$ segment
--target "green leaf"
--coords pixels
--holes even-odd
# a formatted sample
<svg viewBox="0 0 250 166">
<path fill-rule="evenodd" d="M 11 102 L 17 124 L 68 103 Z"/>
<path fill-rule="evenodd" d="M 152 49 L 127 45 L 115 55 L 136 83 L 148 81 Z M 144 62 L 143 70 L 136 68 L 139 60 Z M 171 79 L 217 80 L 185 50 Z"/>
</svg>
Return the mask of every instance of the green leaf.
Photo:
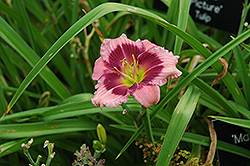
<svg viewBox="0 0 250 166">
<path fill-rule="evenodd" d="M 228 117 L 214 116 L 210 116 L 213 118 L 229 123 L 235 125 L 250 129 L 250 120 L 243 119 L 233 118 Z"/>
<path fill-rule="evenodd" d="M 236 103 L 232 101 L 228 101 L 235 109 L 236 110 L 243 115 L 248 119 L 250 120 L 250 111 L 247 109 Z"/>
<path fill-rule="evenodd" d="M 16 2 L 16 5 L 22 18 L 26 32 L 27 35 L 30 43 L 34 51 L 35 50 L 36 52 L 36 48 L 34 34 L 32 27 L 32 25 L 30 21 L 24 5 L 23 0 L 20 0 Z"/>
<path fill-rule="evenodd" d="M 1 23 L 0 30 L 0 37 L 1 37 L 18 52 L 26 59 L 31 66 L 35 66 L 28 76 L 26 78 L 19 87 L 17 91 L 10 102 L 8 108 L 11 109 L 21 95 L 34 78 L 36 77 L 43 68 L 45 66 L 41 67 L 40 63 L 36 64 L 38 62 L 40 62 L 38 56 L 25 42 L 5 21 L 1 16 L 0 21 L 0 25 Z M 66 98 L 70 95 L 68 91 L 59 80 L 52 72 L 47 66 L 46 69 L 41 72 L 41 74 L 42 78 L 46 81 L 48 85 L 50 85 L 57 94 L 62 98 Z M 34 69 L 38 69 L 35 72 Z"/>
<path fill-rule="evenodd" d="M 244 93 L 246 97 L 246 101 L 247 101 L 249 108 L 250 106 L 250 80 L 248 74 L 247 66 L 244 59 L 243 55 L 238 45 L 237 48 L 236 46 L 234 50 L 235 52 L 235 58 L 239 71 L 240 76 L 243 86 Z"/>
<path fill-rule="evenodd" d="M 0 102 L 0 113 L 4 113 L 4 112 L 7 108 L 6 104 L 5 97 L 3 90 L 2 83 L 0 83 L 0 97 L 1 95 Z"/>
<path fill-rule="evenodd" d="M 149 110 L 148 110 L 145 108 L 144 112 L 145 111 L 142 116 L 142 120 L 145 130 L 147 137 L 147 141 L 154 143 L 155 142 L 154 139 L 154 135 L 153 137 L 151 122 L 150 117 Z"/>
<path fill-rule="evenodd" d="M 185 31 L 186 29 L 189 13 L 190 5 L 190 0 L 178 0 L 180 1 L 179 4 L 179 11 L 177 27 L 178 27 L 182 30 Z M 182 47 L 183 41 L 179 36 L 176 36 L 175 44 L 174 49 L 174 54 L 177 54 L 177 56 L 180 52 Z"/>
<path fill-rule="evenodd" d="M 9 7 L 2 1 L 0 3 L 0 9 L 4 11 L 6 13 L 13 18 L 15 18 L 13 19 L 19 22 L 22 22 L 22 19 L 19 13 L 15 10 Z"/>
<path fill-rule="evenodd" d="M 27 142 L 28 138 L 24 138 L 24 139 L 15 140 L 7 142 L 4 143 L 0 145 L 0 157 L 2 157 L 9 154 L 14 152 L 17 151 L 21 150 L 21 144 L 25 142 Z"/>
<path fill-rule="evenodd" d="M 201 157 L 201 152 L 200 154 L 201 150 L 201 146 L 197 144 L 192 144 L 192 150 L 189 158 L 186 163 L 187 165 L 192 163 L 190 162 L 192 158 L 196 158 L 194 157 L 199 158 Z"/>
<path fill-rule="evenodd" d="M 193 83 L 212 98 L 215 102 L 216 100 L 216 104 L 220 104 L 221 107 L 218 109 L 221 109 L 220 113 L 224 113 L 223 115 L 238 117 L 239 117 L 238 111 L 233 107 L 232 106 L 227 100 L 224 96 L 223 96 L 217 91 L 210 86 L 202 80 L 200 78 L 196 78 L 191 82 Z M 182 71 L 184 78 L 185 76 L 184 80 L 192 73 L 192 71 L 189 75 L 187 71 L 180 67 L 177 68 Z M 171 98 L 171 95 L 173 95 L 171 90 L 169 95 Z M 182 81 L 182 83 L 180 83 L 176 86 L 180 86 L 178 85 L 186 82 L 185 81 Z M 172 90 L 177 90 L 176 87 Z M 183 88 L 182 86 L 181 90 Z"/>
<path fill-rule="evenodd" d="M 13 80 L 15 85 L 18 86 L 20 84 L 21 80 L 17 71 L 15 67 L 11 62 L 9 55 L 7 54 L 2 46 L 2 44 L 0 44 L 0 50 L 1 58 L 5 66 Z"/>
<path fill-rule="evenodd" d="M 72 24 L 77 21 L 77 18 L 78 14 L 77 16 L 78 12 L 79 4 L 79 0 L 76 0 L 72 3 L 74 3 L 73 7 L 73 11 L 72 15 L 71 24 Z"/>
<path fill-rule="evenodd" d="M 156 165 L 159 166 L 168 166 L 175 151 L 181 139 L 190 120 L 193 114 L 197 104 L 200 95 L 200 91 L 198 89 L 191 85 L 182 97 L 175 109 L 172 115 L 172 117 L 166 132 L 161 151 L 159 155 L 158 160 Z"/>
<path fill-rule="evenodd" d="M 73 119 L 68 119 L 66 120 L 61 120 L 45 122 L 24 123 L 20 124 L 7 124 L 1 125 L 0 134 L 1 132 L 0 138 L 5 139 L 13 139 L 30 137 L 34 137 L 46 135 L 60 134 L 72 132 L 81 131 L 96 130 L 96 125 L 98 124 L 92 121 Z"/>
<path fill-rule="evenodd" d="M 43 6 L 37 1 L 23 0 L 24 3 L 26 8 L 33 14 L 35 15 L 36 19 L 40 21 L 42 23 L 46 20 L 48 16 L 47 16 L 45 11 L 43 10 Z M 44 0 L 43 2 L 45 2 Z"/>
</svg>

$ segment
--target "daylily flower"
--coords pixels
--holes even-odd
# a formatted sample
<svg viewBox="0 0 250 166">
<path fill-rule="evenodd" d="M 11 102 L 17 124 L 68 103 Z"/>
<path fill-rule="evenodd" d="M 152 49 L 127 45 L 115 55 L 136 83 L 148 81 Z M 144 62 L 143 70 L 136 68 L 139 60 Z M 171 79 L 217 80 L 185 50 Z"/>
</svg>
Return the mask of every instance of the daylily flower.
<svg viewBox="0 0 250 166">
<path fill-rule="evenodd" d="M 104 39 L 100 51 L 101 57 L 96 60 L 92 77 L 93 80 L 99 81 L 95 87 L 97 89 L 91 102 L 96 106 L 100 105 L 101 109 L 105 105 L 108 107 L 116 107 L 123 103 L 127 102 L 129 95 L 133 95 L 138 102 L 145 107 L 148 107 L 159 102 L 160 96 L 160 86 L 164 85 L 169 77 L 174 78 L 178 77 L 182 74 L 176 67 L 179 57 L 173 55 L 173 53 L 166 50 L 162 47 L 156 45 L 147 40 L 140 41 L 142 40 L 133 41 L 127 38 L 125 34 L 122 34 L 119 38 L 113 39 Z"/>
</svg>

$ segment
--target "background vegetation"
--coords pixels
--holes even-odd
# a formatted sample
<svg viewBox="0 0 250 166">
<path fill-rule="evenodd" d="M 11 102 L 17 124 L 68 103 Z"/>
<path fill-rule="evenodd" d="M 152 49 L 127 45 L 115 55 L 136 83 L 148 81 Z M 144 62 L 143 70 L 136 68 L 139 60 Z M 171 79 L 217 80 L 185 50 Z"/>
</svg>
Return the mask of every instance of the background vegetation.
<svg viewBox="0 0 250 166">
<path fill-rule="evenodd" d="M 230 123 L 249 128 L 250 87 L 249 74 L 250 47 L 247 40 L 250 36 L 250 32 L 244 24 L 246 14 L 249 8 L 246 1 L 243 15 L 238 34 L 232 34 L 199 24 L 194 23 L 188 13 L 190 0 L 161 0 L 169 9 L 167 13 L 153 9 L 153 1 L 131 0 L 123 0 L 112 3 L 105 0 L 16 0 L 12 1 L 6 0 L 0 2 L 0 115 L 8 112 L 6 116 L 0 119 L 0 165 L 22 166 L 29 163 L 21 148 L 21 143 L 27 143 L 30 138 L 35 139 L 29 151 L 34 159 L 39 154 L 43 156 L 42 163 L 46 160 L 47 152 L 42 147 L 45 140 L 55 143 L 55 150 L 56 154 L 51 165 L 71 165 L 75 158 L 74 153 L 85 142 L 93 152 L 92 141 L 98 138 L 96 132 L 97 123 L 101 123 L 105 128 L 108 134 L 106 152 L 100 157 L 106 160 L 105 165 L 153 165 L 157 162 L 160 166 L 179 163 L 183 161 L 189 163 L 196 158 L 202 159 L 202 163 L 209 163 L 217 164 L 218 158 L 206 159 L 208 154 L 214 156 L 215 144 L 217 142 L 217 148 L 249 158 L 249 150 L 220 141 L 216 141 L 213 131 L 209 132 L 210 116 Z M 150 106 L 147 120 L 143 122 L 138 117 L 142 107 L 131 97 L 127 104 L 116 108 L 100 108 L 93 105 L 90 100 L 93 96 L 95 83 L 91 78 L 94 62 L 99 56 L 101 41 L 91 23 L 96 25 L 105 38 L 117 38 L 124 32 L 131 40 L 147 39 L 156 44 L 162 46 L 180 56 L 178 68 L 184 73 L 178 80 L 172 80 L 161 88 L 161 101 L 156 105 Z M 156 147 L 161 147 L 161 153 L 144 142 L 146 135 L 157 142 Z M 213 82 L 219 75 L 218 82 L 212 86 Z M 127 113 L 122 115 L 123 109 L 127 108 Z M 84 15 L 83 8 L 88 14 Z M 209 150 L 210 143 L 213 147 Z"/>
</svg>

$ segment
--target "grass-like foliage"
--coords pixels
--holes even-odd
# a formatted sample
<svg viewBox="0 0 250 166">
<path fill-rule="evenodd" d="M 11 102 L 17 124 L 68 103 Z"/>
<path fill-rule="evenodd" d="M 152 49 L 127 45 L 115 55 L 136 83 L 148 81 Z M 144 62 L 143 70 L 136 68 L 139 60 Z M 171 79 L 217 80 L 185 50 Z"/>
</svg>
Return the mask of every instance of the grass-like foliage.
<svg viewBox="0 0 250 166">
<path fill-rule="evenodd" d="M 244 24 L 249 7 L 247 0 L 245 2 L 243 13 L 237 35 L 196 23 L 192 19 L 189 14 L 189 8 L 190 0 L 162 0 L 168 11 L 159 11 L 153 8 L 154 0 L 124 0 L 113 2 L 106 0 L 16 0 L 12 1 L 4 0 L 0 2 L 0 116 L 4 116 L 0 120 L 0 165 L 11 166 L 29 165 L 31 160 L 38 156 L 38 165 L 46 162 L 52 165 L 68 166 L 68 165 L 91 162 L 97 165 L 147 165 L 167 166 L 180 164 L 185 165 L 219 164 L 215 150 L 220 149 L 238 155 L 250 158 L 250 150 L 218 140 L 211 124 L 213 118 L 246 128 L 250 128 L 250 85 L 249 72 L 250 50 L 249 42 L 250 32 L 248 25 Z M 95 62 L 100 56 L 100 47 L 104 38 L 116 38 L 125 33 L 131 40 L 146 39 L 171 51 L 176 55 L 180 56 L 177 67 L 183 74 L 177 79 L 169 79 L 167 84 L 160 87 L 161 95 L 159 103 L 151 106 L 145 110 L 133 97 L 129 97 L 128 102 L 121 105 L 116 108 L 97 107 L 91 102 L 95 89 L 96 82 L 91 79 Z M 51 152 L 41 147 L 46 140 L 53 142 L 48 149 L 53 145 Z M 31 145 L 28 140 L 33 140 Z M 21 149 L 24 144 L 26 149 Z M 99 123 L 103 125 L 101 129 Z"/>
</svg>

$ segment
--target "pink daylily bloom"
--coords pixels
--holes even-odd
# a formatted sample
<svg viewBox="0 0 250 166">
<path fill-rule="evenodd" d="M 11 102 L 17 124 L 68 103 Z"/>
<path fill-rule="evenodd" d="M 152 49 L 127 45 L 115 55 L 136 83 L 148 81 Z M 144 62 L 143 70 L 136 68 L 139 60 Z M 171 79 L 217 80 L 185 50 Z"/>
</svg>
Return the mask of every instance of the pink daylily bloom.
<svg viewBox="0 0 250 166">
<path fill-rule="evenodd" d="M 153 104 L 158 103 L 160 98 L 160 86 L 164 85 L 170 77 L 173 78 L 179 77 L 182 73 L 175 67 L 178 62 L 178 56 L 174 56 L 173 53 L 161 47 L 154 44 L 147 40 L 140 41 L 142 40 L 133 41 L 127 38 L 125 34 L 122 34 L 119 38 L 113 39 L 104 39 L 100 51 L 101 57 L 96 60 L 92 77 L 93 80 L 99 81 L 95 87 L 97 89 L 91 102 L 96 106 L 100 105 L 101 109 L 105 105 L 108 107 L 116 107 L 122 103 L 127 101 L 129 95 L 133 95 L 136 100 L 145 107 L 149 107 Z"/>
</svg>

